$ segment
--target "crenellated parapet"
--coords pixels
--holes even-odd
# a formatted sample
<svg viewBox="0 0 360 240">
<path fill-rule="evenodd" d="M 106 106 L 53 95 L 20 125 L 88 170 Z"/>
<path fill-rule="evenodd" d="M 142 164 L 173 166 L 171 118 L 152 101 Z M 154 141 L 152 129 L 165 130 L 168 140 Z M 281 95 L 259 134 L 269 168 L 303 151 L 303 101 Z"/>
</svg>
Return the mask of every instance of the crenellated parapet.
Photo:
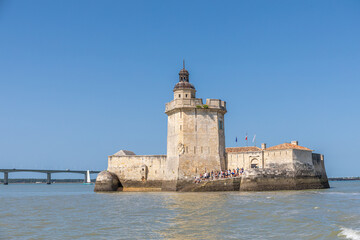
<svg viewBox="0 0 360 240">
<path fill-rule="evenodd" d="M 227 112 L 226 107 L 226 102 L 219 99 L 206 99 L 206 104 L 203 104 L 203 100 L 200 98 L 190 98 L 188 99 L 175 99 L 172 101 L 168 103 L 166 103 L 165 109 L 165 113 L 168 114 L 173 112 L 174 111 L 182 109 L 208 109 L 213 111 L 215 110 L 220 112 L 224 114 Z"/>
<path fill-rule="evenodd" d="M 216 109 L 222 111 L 224 113 L 226 113 L 227 112 L 226 107 L 226 102 L 219 99 L 206 99 L 206 105 L 207 105 L 209 109 Z"/>
<path fill-rule="evenodd" d="M 177 109 L 186 108 L 193 109 L 191 108 L 196 108 L 197 106 L 201 106 L 203 105 L 202 100 L 201 98 L 193 98 L 189 99 L 175 99 L 165 105 L 165 113 L 168 114 L 172 112 Z"/>
</svg>

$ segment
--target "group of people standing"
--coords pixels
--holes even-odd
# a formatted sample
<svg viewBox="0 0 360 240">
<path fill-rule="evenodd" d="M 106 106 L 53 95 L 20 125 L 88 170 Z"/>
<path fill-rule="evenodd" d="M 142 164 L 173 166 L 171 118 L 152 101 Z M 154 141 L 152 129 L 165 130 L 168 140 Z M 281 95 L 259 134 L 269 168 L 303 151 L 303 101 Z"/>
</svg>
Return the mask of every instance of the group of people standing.
<svg viewBox="0 0 360 240">
<path fill-rule="evenodd" d="M 238 177 L 244 173 L 244 168 L 239 168 L 231 170 L 231 169 L 221 171 L 217 171 L 205 172 L 204 174 L 200 174 L 200 176 L 199 177 L 195 177 L 195 183 L 198 183 L 204 180 L 211 180 L 227 178 Z"/>
</svg>

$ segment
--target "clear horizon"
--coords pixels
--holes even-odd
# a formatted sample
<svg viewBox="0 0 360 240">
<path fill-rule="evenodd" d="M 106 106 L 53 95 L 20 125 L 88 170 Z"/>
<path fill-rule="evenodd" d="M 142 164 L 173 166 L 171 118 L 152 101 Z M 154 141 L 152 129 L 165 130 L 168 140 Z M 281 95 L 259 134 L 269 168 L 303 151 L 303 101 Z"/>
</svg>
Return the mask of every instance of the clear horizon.
<svg viewBox="0 0 360 240">
<path fill-rule="evenodd" d="M 2 0 L 0 4 L 0 147 L 0 168 L 14 168 L 102 170 L 107 168 L 107 157 L 122 149 L 130 150 L 139 155 L 166 154 L 167 117 L 164 112 L 166 103 L 172 100 L 174 87 L 184 59 L 199 98 L 218 98 L 227 102 L 228 112 L 225 116 L 226 147 L 246 146 L 245 137 L 247 132 L 250 146 L 255 133 L 257 146 L 266 142 L 268 147 L 295 140 L 301 145 L 325 155 L 325 166 L 329 177 L 343 177 L 360 176 L 359 169 L 358 145 L 360 141 L 360 77 L 360 1 L 354 1 L 180 1 L 105 1 L 12 1 Z M 45 174 L 11 174 L 10 178 L 41 177 Z M 59 174 L 59 178 L 69 177 Z"/>
</svg>

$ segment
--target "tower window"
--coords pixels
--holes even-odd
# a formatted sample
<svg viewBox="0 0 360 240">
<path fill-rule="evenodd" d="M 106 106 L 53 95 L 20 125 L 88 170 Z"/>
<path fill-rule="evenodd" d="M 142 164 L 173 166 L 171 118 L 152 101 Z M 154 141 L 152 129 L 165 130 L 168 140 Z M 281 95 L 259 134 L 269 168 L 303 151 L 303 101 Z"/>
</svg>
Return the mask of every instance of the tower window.
<svg viewBox="0 0 360 240">
<path fill-rule="evenodd" d="M 186 94 L 185 96 L 187 99 L 188 95 L 188 94 Z"/>
<path fill-rule="evenodd" d="M 219 129 L 223 129 L 223 121 L 219 120 Z"/>
<path fill-rule="evenodd" d="M 179 99 L 181 97 L 180 93 L 179 95 Z"/>
</svg>

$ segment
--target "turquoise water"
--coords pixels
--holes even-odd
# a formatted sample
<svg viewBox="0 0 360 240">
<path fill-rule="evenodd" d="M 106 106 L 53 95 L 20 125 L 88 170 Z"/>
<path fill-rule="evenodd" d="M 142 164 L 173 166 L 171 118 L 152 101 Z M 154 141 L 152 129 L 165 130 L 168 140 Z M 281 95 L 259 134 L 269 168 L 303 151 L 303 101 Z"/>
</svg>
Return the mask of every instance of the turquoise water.
<svg viewBox="0 0 360 240">
<path fill-rule="evenodd" d="M 204 193 L 174 193 L 170 192 L 150 193 L 93 193 L 94 185 L 72 184 L 11 184 L 7 186 L 0 185 L 0 239 L 360 239 L 360 181 L 349 182 L 331 182 L 332 189 L 323 190 L 289 191 L 245 193 L 236 192 Z"/>
</svg>

